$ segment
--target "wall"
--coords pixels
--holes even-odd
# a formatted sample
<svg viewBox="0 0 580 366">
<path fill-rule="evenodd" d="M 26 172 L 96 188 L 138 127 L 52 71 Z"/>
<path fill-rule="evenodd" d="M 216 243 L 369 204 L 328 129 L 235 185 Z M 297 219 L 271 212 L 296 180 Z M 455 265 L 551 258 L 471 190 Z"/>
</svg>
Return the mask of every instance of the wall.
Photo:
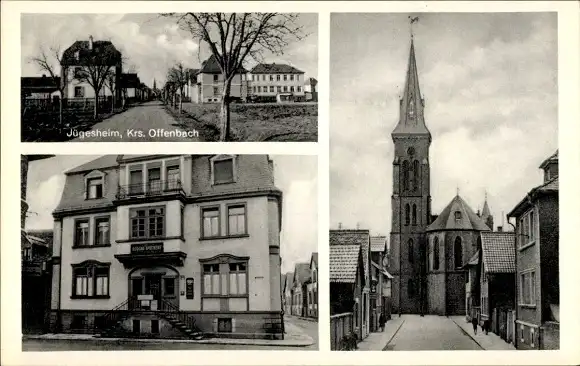
<svg viewBox="0 0 580 366">
<path fill-rule="evenodd" d="M 559 205 L 557 196 L 545 196 L 540 199 L 538 203 L 539 218 L 539 235 L 540 265 L 541 283 L 541 303 L 542 311 L 541 322 L 556 320 L 552 318 L 550 304 L 560 304 L 559 269 Z"/>
<path fill-rule="evenodd" d="M 284 74 L 272 74 L 273 78 L 273 81 L 270 80 L 270 74 L 249 74 L 249 82 L 250 88 L 253 94 L 266 95 L 275 95 L 280 93 L 277 88 L 279 85 L 282 89 L 281 93 L 284 93 L 283 88 L 285 85 L 287 88 L 286 94 L 290 92 L 290 86 L 294 87 L 294 95 L 304 95 L 305 92 L 303 83 L 304 79 L 304 74 L 294 74 L 294 80 L 290 80 L 290 74 L 286 74 L 288 79 L 284 82 Z M 262 86 L 262 92 L 257 92 L 257 86 Z M 274 86 L 274 91 L 270 92 L 270 86 Z M 280 80 L 277 80 L 277 75 L 280 75 Z M 263 89 L 267 85 L 267 92 Z M 266 76 L 264 81 L 262 75 Z M 298 87 L 300 87 L 300 91 L 298 91 Z"/>
<path fill-rule="evenodd" d="M 431 314 L 441 315 L 445 315 L 445 293 L 446 289 L 445 274 L 443 273 L 431 273 L 427 275 L 428 308 L 428 313 Z"/>
<path fill-rule="evenodd" d="M 519 243 L 516 243 L 516 263 L 517 271 L 516 275 L 517 281 L 517 293 L 516 304 L 518 304 L 517 319 L 526 322 L 536 325 L 541 324 L 541 311 L 540 300 L 542 295 L 541 290 L 541 281 L 538 280 L 541 275 L 539 270 L 540 252 L 540 243 L 538 227 L 538 206 L 533 207 L 534 212 L 536 233 L 536 240 L 534 244 L 523 248 L 519 248 Z M 536 307 L 524 306 L 520 305 L 520 273 L 533 268 L 536 272 L 536 297 L 537 305 Z M 520 217 L 517 218 L 518 226 Z"/>
</svg>

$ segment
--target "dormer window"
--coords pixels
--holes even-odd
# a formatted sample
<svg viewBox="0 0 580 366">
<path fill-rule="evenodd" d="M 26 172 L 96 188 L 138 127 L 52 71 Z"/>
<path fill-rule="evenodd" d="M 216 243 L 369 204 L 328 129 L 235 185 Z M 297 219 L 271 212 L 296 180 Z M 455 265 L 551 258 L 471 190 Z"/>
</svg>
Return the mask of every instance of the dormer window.
<svg viewBox="0 0 580 366">
<path fill-rule="evenodd" d="M 460 211 L 455 211 L 454 213 L 455 221 L 458 225 L 461 222 L 462 216 Z"/>
<path fill-rule="evenodd" d="M 104 189 L 103 184 L 103 177 L 99 177 L 97 178 L 91 178 L 87 179 L 87 199 L 95 199 L 102 198 Z"/>
<path fill-rule="evenodd" d="M 211 166 L 212 180 L 213 184 L 224 184 L 231 183 L 235 182 L 235 157 L 231 156 L 219 156 L 211 159 Z"/>
<path fill-rule="evenodd" d="M 76 60 L 77 61 L 81 60 L 80 59 L 80 51 L 77 50 L 76 52 L 75 50 L 74 57 Z"/>
</svg>

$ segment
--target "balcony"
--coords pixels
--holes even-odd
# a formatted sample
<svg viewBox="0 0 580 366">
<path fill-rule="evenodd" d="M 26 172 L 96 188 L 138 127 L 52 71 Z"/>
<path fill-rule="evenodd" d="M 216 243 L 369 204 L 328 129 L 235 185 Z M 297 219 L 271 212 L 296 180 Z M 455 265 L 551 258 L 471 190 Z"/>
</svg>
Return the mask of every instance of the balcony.
<svg viewBox="0 0 580 366">
<path fill-rule="evenodd" d="M 169 199 L 185 199 L 185 192 L 182 183 L 179 179 L 173 179 L 169 180 L 157 180 L 148 182 L 131 184 L 119 186 L 116 196 L 116 201 L 141 201 L 145 199 L 152 201 L 157 201 Z"/>
</svg>

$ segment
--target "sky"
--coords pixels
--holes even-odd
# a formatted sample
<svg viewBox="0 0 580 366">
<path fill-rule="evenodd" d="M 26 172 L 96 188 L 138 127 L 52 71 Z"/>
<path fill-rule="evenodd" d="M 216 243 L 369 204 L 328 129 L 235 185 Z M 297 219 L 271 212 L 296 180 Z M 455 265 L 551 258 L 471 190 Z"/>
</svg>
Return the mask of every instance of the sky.
<svg viewBox="0 0 580 366">
<path fill-rule="evenodd" d="M 413 27 L 415 48 L 421 93 L 425 101 L 425 122 L 432 135 L 430 154 L 432 213 L 437 215 L 458 192 L 475 211 L 482 208 L 486 192 L 495 223 L 501 225 L 503 217 L 534 187 L 543 182 L 543 172 L 538 168 L 542 161 L 556 151 L 558 145 L 557 38 L 557 13 L 504 13 L 356 14 L 331 14 L 330 58 L 330 228 L 353 228 L 357 225 L 370 230 L 372 235 L 389 235 L 391 227 L 391 208 L 393 145 L 391 134 L 399 118 L 398 100 L 403 92 L 410 45 L 410 29 L 408 15 L 420 17 Z M 504 228 L 509 228 L 504 218 Z"/>
<path fill-rule="evenodd" d="M 209 55 L 207 44 L 201 45 L 187 33 L 179 29 L 174 19 L 162 17 L 158 14 L 22 14 L 21 21 L 21 76 L 41 76 L 42 72 L 30 59 L 38 55 L 41 47 L 61 46 L 63 50 L 69 47 L 75 40 L 88 40 L 90 34 L 96 40 L 110 40 L 128 61 L 128 65 L 137 72 L 142 82 L 151 87 L 155 78 L 159 87 L 164 83 L 167 70 L 178 62 L 182 62 L 186 67 L 197 68 Z M 305 38 L 290 44 L 283 55 L 278 56 L 268 53 L 264 53 L 264 62 L 274 62 L 290 64 L 305 72 L 306 77 L 318 78 L 318 14 L 302 13 L 296 24 L 302 26 Z M 250 62 L 246 67 L 251 68 L 256 62 Z"/>
<path fill-rule="evenodd" d="M 275 185 L 283 192 L 283 203 L 281 244 L 282 272 L 292 271 L 296 262 L 309 262 L 312 252 L 317 252 L 318 234 L 318 215 L 317 156 L 283 156 L 277 155 L 271 157 L 274 162 Z M 30 205 L 26 223 L 26 229 L 53 229 L 53 224 L 52 212 L 58 204 L 64 187 L 65 179 L 64 172 L 99 157 L 94 155 L 57 155 L 52 158 L 30 162 L 29 166 L 27 186 L 27 201 Z"/>
</svg>

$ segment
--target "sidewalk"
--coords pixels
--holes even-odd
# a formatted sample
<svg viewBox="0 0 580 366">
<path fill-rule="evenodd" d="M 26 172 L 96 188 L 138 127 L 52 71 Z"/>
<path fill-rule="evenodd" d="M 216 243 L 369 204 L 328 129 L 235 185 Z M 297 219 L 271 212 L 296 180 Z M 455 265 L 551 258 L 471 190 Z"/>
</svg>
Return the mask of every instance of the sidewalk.
<svg viewBox="0 0 580 366">
<path fill-rule="evenodd" d="M 293 318 L 302 320 L 306 321 L 315 322 L 317 323 L 318 322 L 318 318 L 305 317 L 293 315 L 287 314 L 285 314 L 284 317 Z"/>
<path fill-rule="evenodd" d="M 371 332 L 367 338 L 366 338 L 358 344 L 358 351 L 381 351 L 384 349 L 404 323 L 404 318 L 400 317 L 397 315 L 392 315 L 390 320 L 387 321 L 384 332 Z"/>
<path fill-rule="evenodd" d="M 477 344 L 485 350 L 515 350 L 516 348 L 511 344 L 506 342 L 497 335 L 490 331 L 487 335 L 482 331 L 481 327 L 478 327 L 477 335 L 474 335 L 473 327 L 471 323 L 467 323 L 464 316 L 450 316 L 449 318 L 467 335 L 473 339 Z"/>
<path fill-rule="evenodd" d="M 212 338 L 199 340 L 185 339 L 156 339 L 134 338 L 100 338 L 90 334 L 56 334 L 52 333 L 39 335 L 23 335 L 22 340 L 34 339 L 39 340 L 69 340 L 82 341 L 105 342 L 131 342 L 154 343 L 184 343 L 207 344 L 242 345 L 272 346 L 297 347 L 306 347 L 314 344 L 314 340 L 309 336 L 303 332 L 301 328 L 289 323 L 285 323 L 285 332 L 283 340 L 251 339 Z"/>
</svg>

